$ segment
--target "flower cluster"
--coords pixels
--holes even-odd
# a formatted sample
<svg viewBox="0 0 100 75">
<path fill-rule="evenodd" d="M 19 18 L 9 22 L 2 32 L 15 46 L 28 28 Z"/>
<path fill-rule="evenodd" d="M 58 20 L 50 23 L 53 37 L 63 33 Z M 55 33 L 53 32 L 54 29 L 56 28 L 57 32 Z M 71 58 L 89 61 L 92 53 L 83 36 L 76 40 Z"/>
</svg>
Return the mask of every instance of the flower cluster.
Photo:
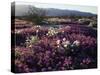
<svg viewBox="0 0 100 75">
<path fill-rule="evenodd" d="M 49 27 L 47 28 L 43 27 L 43 28 L 39 26 L 38 28 L 33 28 L 33 30 L 27 30 L 23 29 L 23 32 L 18 36 L 19 32 L 17 35 L 16 33 L 16 38 L 18 38 L 21 40 L 17 43 L 23 43 L 20 41 L 24 40 L 23 45 L 17 44 L 16 43 L 15 52 L 15 59 L 12 59 L 16 61 L 15 62 L 16 72 L 34 72 L 49 71 L 66 70 L 80 69 L 89 68 L 96 68 L 97 66 L 97 57 L 96 59 L 97 53 L 97 40 L 96 35 L 92 29 L 91 30 L 87 28 L 85 29 L 81 26 L 82 27 L 76 26 L 62 26 L 62 28 L 53 28 Z M 22 38 L 24 37 L 25 39 Z M 31 32 L 28 32 L 29 31 Z M 91 33 L 92 32 L 94 33 Z"/>
</svg>

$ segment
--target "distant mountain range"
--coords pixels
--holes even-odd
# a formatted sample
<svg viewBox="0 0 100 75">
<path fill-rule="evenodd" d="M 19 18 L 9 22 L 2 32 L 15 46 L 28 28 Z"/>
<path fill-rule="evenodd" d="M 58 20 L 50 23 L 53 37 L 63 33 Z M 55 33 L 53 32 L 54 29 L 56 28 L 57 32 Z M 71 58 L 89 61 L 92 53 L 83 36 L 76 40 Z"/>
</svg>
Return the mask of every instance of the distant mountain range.
<svg viewBox="0 0 100 75">
<path fill-rule="evenodd" d="M 77 11 L 77 10 L 67 10 L 67 9 L 63 10 L 62 9 L 56 9 L 56 8 L 40 8 L 46 11 L 46 16 L 73 16 L 74 14 L 75 16 L 96 16 L 96 14 L 93 14 L 88 12 L 81 12 L 81 11 Z M 17 5 L 15 6 L 15 12 L 14 12 L 14 5 L 11 6 L 12 9 L 12 14 L 14 14 L 15 13 L 15 16 L 25 16 L 26 13 L 29 11 L 29 8 L 30 6 L 29 5 Z M 32 6 L 31 6 L 32 7 Z"/>
</svg>

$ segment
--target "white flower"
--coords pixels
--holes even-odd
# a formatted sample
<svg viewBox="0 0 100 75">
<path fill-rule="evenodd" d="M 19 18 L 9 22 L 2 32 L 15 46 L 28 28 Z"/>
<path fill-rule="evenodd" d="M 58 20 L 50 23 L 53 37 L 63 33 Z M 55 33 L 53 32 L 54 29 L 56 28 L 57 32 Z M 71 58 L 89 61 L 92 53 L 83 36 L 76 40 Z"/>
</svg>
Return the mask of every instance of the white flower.
<svg viewBox="0 0 100 75">
<path fill-rule="evenodd" d="M 77 40 L 73 42 L 74 45 L 79 46 L 80 45 L 80 41 Z"/>
<path fill-rule="evenodd" d="M 22 32 L 22 30 L 16 30 L 16 31 L 14 32 L 18 34 Z"/>
<path fill-rule="evenodd" d="M 36 27 L 42 27 L 38 25 L 37 25 Z"/>
<path fill-rule="evenodd" d="M 66 44 L 69 45 L 70 45 L 70 41 L 66 41 Z"/>
<path fill-rule="evenodd" d="M 66 40 L 68 41 L 63 41 L 62 43 L 64 47 L 68 47 L 66 46 L 70 45 L 70 41 Z"/>
<path fill-rule="evenodd" d="M 67 26 L 64 28 L 66 28 L 70 29 L 71 27 L 72 26 Z"/>
<path fill-rule="evenodd" d="M 40 30 L 36 30 L 36 33 L 40 32 L 38 31 Z"/>
<path fill-rule="evenodd" d="M 67 38 L 63 38 L 63 41 L 67 40 L 65 39 Z"/>
<path fill-rule="evenodd" d="M 67 47 L 69 45 L 65 44 L 64 47 Z"/>
<path fill-rule="evenodd" d="M 64 33 L 64 30 L 61 32 Z"/>
<path fill-rule="evenodd" d="M 56 43 L 59 44 L 60 44 L 60 40 L 57 40 Z"/>
<path fill-rule="evenodd" d="M 32 46 L 33 45 L 29 45 L 30 49 Z"/>
<path fill-rule="evenodd" d="M 57 45 L 58 48 L 61 46 Z"/>
<path fill-rule="evenodd" d="M 46 35 L 48 36 L 48 32 Z"/>
</svg>

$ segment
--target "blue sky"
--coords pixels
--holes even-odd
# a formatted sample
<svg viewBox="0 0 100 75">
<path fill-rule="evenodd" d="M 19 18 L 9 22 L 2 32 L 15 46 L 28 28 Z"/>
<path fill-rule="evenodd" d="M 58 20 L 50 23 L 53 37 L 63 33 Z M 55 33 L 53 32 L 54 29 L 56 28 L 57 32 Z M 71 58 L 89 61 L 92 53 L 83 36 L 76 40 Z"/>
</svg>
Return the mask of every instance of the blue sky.
<svg viewBox="0 0 100 75">
<path fill-rule="evenodd" d="M 76 10 L 84 12 L 88 12 L 92 13 L 97 14 L 97 7 L 95 6 L 86 6 L 76 5 L 62 4 L 50 4 L 42 3 L 38 3 L 24 2 L 16 2 L 16 4 L 23 5 L 23 4 L 26 5 L 33 5 L 39 8 L 52 8 L 63 9 Z"/>
</svg>

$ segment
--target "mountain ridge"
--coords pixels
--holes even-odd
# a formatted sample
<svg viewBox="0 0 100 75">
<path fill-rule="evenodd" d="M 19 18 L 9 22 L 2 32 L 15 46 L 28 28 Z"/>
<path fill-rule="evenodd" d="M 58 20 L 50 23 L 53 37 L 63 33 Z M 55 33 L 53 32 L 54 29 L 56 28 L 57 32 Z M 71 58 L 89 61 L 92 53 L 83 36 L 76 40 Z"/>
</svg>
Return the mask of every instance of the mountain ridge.
<svg viewBox="0 0 100 75">
<path fill-rule="evenodd" d="M 46 16 L 75 16 L 73 15 L 78 16 L 95 16 L 97 15 L 89 12 L 85 12 L 74 10 L 65 9 L 51 8 L 40 8 L 46 11 Z M 33 7 L 38 8 L 36 7 L 33 5 L 34 6 L 30 5 L 15 5 L 15 10 L 11 10 L 13 11 L 11 12 L 15 13 L 15 16 L 25 16 L 27 13 L 28 15 L 29 7 Z M 14 5 L 12 5 L 11 8 L 12 9 L 14 8 Z M 16 12 L 14 12 L 14 11 L 15 11 Z"/>
</svg>

